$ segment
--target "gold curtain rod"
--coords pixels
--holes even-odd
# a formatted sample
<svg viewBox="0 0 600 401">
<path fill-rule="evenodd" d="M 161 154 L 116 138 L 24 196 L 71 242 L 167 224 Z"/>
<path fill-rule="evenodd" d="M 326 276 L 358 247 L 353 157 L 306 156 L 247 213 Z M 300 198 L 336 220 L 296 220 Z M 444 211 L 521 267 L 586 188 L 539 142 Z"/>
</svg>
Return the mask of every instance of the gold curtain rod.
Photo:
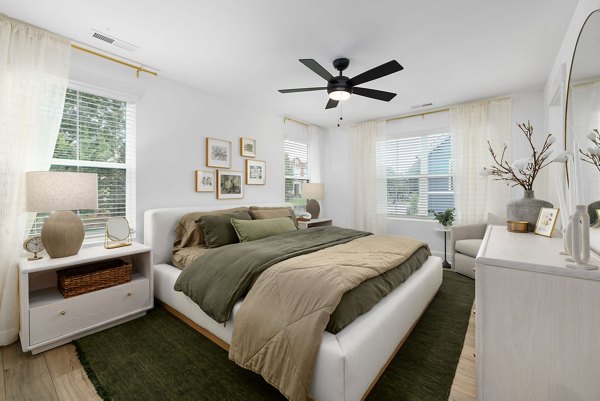
<svg viewBox="0 0 600 401">
<path fill-rule="evenodd" d="M 289 120 L 290 121 L 309 127 L 311 125 L 309 124 L 304 122 L 288 117 L 284 117 L 284 123 Z"/>
<path fill-rule="evenodd" d="M 396 117 L 384 120 L 387 122 L 391 121 L 404 119 L 414 117 L 423 116 L 431 114 L 433 114 L 441 112 L 445 112 L 449 111 L 449 108 L 443 108 L 445 109 L 440 109 L 421 113 Z"/>
<path fill-rule="evenodd" d="M 144 72 L 152 75 L 157 76 L 157 72 L 145 69 L 144 67 L 129 63 L 107 55 L 75 44 L 71 44 L 71 47 L 91 54 L 100 57 L 120 64 L 134 69 L 136 70 L 136 75 L 139 79 L 140 72 Z"/>
</svg>

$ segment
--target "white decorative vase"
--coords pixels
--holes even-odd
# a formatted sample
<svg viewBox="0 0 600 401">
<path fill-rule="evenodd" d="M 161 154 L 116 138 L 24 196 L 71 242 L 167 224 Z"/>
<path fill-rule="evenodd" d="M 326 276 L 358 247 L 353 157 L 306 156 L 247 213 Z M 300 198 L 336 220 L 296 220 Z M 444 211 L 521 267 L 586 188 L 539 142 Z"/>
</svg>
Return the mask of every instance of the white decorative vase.
<svg viewBox="0 0 600 401">
<path fill-rule="evenodd" d="M 570 223 L 572 240 L 571 241 L 571 250 L 570 254 L 576 264 L 569 265 L 569 267 L 582 268 L 588 270 L 596 269 L 599 267 L 588 264 L 590 257 L 589 232 L 589 217 L 586 205 L 577 205 L 576 210 L 571 219 Z M 566 231 L 569 232 L 569 227 Z"/>
</svg>

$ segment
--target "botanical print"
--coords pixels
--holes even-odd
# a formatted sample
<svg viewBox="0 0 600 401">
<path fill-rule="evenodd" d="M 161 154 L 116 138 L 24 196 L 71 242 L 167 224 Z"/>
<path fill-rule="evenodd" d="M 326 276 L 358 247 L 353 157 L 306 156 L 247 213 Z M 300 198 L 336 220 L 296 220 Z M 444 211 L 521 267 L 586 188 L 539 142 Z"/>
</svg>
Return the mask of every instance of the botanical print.
<svg viewBox="0 0 600 401">
<path fill-rule="evenodd" d="M 244 198 L 244 192 L 243 173 L 236 171 L 223 171 L 219 170 L 217 174 L 218 175 L 217 194 L 217 199 L 229 199 Z"/>
<path fill-rule="evenodd" d="M 559 209 L 551 208 L 541 208 L 535 228 L 535 233 L 541 235 L 549 237 L 551 236 L 559 213 Z"/>
<path fill-rule="evenodd" d="M 208 167 L 231 168 L 232 155 L 231 152 L 231 142 L 223 140 L 212 138 L 206 138 L 206 164 Z"/>
<path fill-rule="evenodd" d="M 248 157 L 255 157 L 256 155 L 256 142 L 254 139 L 248 138 L 243 138 L 243 136 L 240 140 L 240 150 L 241 156 Z"/>
<path fill-rule="evenodd" d="M 213 160 L 222 161 L 227 161 L 228 157 L 228 147 L 216 144 L 211 146 L 211 157 Z"/>
<path fill-rule="evenodd" d="M 196 192 L 211 192 L 215 190 L 215 171 L 204 171 L 196 170 Z"/>
<path fill-rule="evenodd" d="M 242 182 L 240 175 L 221 175 L 220 188 L 222 194 L 241 194 L 241 190 Z"/>
<path fill-rule="evenodd" d="M 256 160 L 246 160 L 246 184 L 251 185 L 260 185 L 265 184 L 266 168 L 266 164 L 264 161 Z"/>
</svg>

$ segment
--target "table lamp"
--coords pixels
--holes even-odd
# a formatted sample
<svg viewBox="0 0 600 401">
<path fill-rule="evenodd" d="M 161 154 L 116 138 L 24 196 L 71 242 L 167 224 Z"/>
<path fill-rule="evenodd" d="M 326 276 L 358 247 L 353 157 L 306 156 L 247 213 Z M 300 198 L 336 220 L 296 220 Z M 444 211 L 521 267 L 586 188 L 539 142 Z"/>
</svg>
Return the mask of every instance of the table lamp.
<svg viewBox="0 0 600 401">
<path fill-rule="evenodd" d="M 318 218 L 320 211 L 320 206 L 317 199 L 323 200 L 324 188 L 323 183 L 302 183 L 302 195 L 306 197 L 307 199 L 306 211 L 311 214 L 311 218 Z"/>
<path fill-rule="evenodd" d="M 26 210 L 30 212 L 53 212 L 42 226 L 41 235 L 43 244 L 50 258 L 58 258 L 75 255 L 79 252 L 85 235 L 84 225 L 80 217 L 71 210 L 90 209 L 98 209 L 98 178 L 96 173 L 33 171 L 26 173 Z"/>
</svg>

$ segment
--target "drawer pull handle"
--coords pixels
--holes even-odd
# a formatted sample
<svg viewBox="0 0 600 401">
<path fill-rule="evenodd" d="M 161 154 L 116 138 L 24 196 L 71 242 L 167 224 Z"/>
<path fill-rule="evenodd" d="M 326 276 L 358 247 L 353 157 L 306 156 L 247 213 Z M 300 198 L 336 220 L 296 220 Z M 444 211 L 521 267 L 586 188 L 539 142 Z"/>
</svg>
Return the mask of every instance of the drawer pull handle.
<svg viewBox="0 0 600 401">
<path fill-rule="evenodd" d="M 132 292 L 128 292 L 127 295 L 128 296 L 132 296 Z"/>
<path fill-rule="evenodd" d="M 63 310 L 62 312 L 61 310 L 59 314 L 61 315 L 61 316 L 66 314 L 67 313 Z"/>
</svg>

